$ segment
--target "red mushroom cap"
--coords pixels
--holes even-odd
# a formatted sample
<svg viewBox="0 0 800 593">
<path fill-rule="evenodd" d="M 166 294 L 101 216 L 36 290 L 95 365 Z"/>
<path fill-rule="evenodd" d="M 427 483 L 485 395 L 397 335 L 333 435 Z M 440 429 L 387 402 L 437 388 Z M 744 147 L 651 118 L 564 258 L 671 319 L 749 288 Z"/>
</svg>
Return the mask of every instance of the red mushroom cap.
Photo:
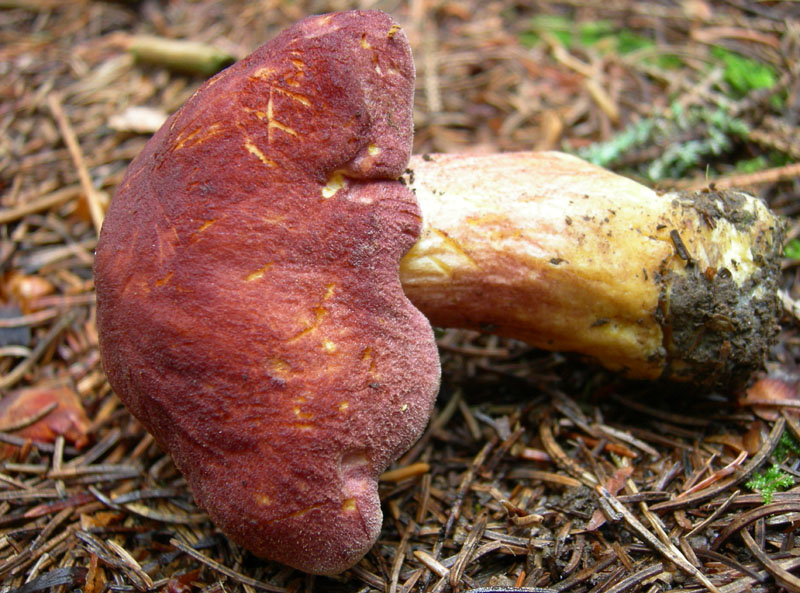
<svg viewBox="0 0 800 593">
<path fill-rule="evenodd" d="M 397 263 L 420 233 L 421 217 L 413 195 L 396 179 L 406 167 L 411 147 L 414 68 L 406 36 L 387 15 L 374 11 L 355 11 L 307 18 L 209 81 L 157 132 L 131 166 L 109 209 L 98 245 L 95 270 L 102 360 L 114 390 L 183 471 L 197 501 L 228 536 L 254 553 L 314 573 L 337 573 L 357 562 L 375 541 L 381 526 L 377 476 L 417 439 L 426 424 L 439 384 L 438 356 L 430 325 L 402 294 Z"/>
</svg>

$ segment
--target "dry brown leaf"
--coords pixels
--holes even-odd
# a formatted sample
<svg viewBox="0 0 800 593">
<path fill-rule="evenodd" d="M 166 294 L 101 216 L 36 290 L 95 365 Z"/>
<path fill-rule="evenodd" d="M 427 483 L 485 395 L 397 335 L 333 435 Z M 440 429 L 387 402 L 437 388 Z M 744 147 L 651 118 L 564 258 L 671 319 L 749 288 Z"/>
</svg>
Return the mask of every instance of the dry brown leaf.
<svg viewBox="0 0 800 593">
<path fill-rule="evenodd" d="M 6 431 L 16 436 L 39 442 L 54 442 L 57 436 L 62 436 L 70 443 L 80 448 L 88 444 L 90 423 L 79 396 L 69 385 L 59 382 L 19 390 L 0 400 L 0 431 Z M 16 451 L 15 447 L 5 446 L 0 449 L 0 457 L 8 457 Z M 36 417 L 51 407 L 50 412 L 39 418 Z M 31 418 L 35 421 L 28 423 Z"/>
<path fill-rule="evenodd" d="M 784 381 L 773 378 L 767 378 L 759 380 L 755 383 L 747 390 L 745 396 L 738 402 L 743 406 L 751 406 L 754 413 L 761 418 L 765 420 L 775 422 L 780 416 L 780 412 L 779 408 L 769 406 L 770 402 L 774 402 L 777 404 L 791 400 L 798 400 L 798 395 L 796 387 Z"/>
</svg>

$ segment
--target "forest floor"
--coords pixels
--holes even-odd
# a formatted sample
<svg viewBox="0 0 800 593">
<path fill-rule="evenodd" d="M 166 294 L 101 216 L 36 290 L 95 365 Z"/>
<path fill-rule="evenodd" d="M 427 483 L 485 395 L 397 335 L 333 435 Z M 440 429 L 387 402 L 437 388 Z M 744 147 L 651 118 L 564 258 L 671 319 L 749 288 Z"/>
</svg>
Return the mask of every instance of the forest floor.
<svg viewBox="0 0 800 593">
<path fill-rule="evenodd" d="M 726 593 L 800 591 L 800 424 L 797 385 L 800 375 L 800 3 L 737 0 L 512 2 L 508 0 L 314 1 L 281 2 L 0 0 L 0 387 L 4 398 L 37 391 L 46 403 L 59 400 L 76 415 L 59 437 L 30 436 L 23 424 L 46 424 L 54 405 L 30 409 L 24 422 L 0 423 L 0 590 L 33 593 L 39 591 L 193 591 L 382 592 L 499 590 L 603 593 L 718 590 Z M 788 221 L 781 293 L 784 309 L 780 334 L 753 389 L 723 390 L 625 379 L 575 355 L 539 351 L 522 343 L 462 330 L 446 330 L 438 336 L 444 374 L 436 412 L 424 436 L 381 483 L 385 523 L 379 542 L 356 567 L 336 577 L 313 577 L 254 557 L 228 541 L 194 504 L 183 477 L 114 395 L 99 362 L 92 267 L 99 223 L 128 165 L 166 116 L 176 110 L 208 76 L 136 59 L 127 48 L 142 34 L 202 42 L 237 60 L 305 15 L 352 8 L 378 8 L 393 14 L 409 35 L 417 66 L 415 153 L 551 150 L 569 151 L 655 188 L 737 187 L 760 197 Z"/>
</svg>

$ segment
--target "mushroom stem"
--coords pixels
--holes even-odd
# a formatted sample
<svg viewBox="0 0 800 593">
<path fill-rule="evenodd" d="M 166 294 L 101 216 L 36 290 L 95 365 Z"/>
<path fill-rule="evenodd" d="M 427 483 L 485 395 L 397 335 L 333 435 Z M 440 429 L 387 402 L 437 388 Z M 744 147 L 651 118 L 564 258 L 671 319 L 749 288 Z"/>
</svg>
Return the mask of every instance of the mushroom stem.
<svg viewBox="0 0 800 593">
<path fill-rule="evenodd" d="M 607 367 L 635 378 L 665 378 L 714 385 L 737 384 L 761 366 L 775 335 L 780 312 L 777 290 L 783 225 L 759 199 L 737 191 L 659 192 L 569 155 L 553 152 L 413 157 L 403 180 L 415 193 L 423 214 L 423 234 L 400 263 L 401 282 L 408 297 L 436 326 L 476 329 L 522 340 L 542 349 L 576 352 L 592 356 Z"/>
</svg>

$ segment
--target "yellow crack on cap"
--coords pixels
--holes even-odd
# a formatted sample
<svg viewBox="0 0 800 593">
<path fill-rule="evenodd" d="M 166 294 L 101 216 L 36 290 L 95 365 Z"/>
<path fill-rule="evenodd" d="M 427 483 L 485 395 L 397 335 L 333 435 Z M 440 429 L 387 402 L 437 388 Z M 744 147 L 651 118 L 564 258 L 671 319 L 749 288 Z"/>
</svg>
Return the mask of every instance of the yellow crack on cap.
<svg viewBox="0 0 800 593">
<path fill-rule="evenodd" d="M 245 147 L 249 153 L 257 157 L 261 162 L 269 167 L 277 167 L 277 163 L 273 160 L 268 158 L 252 141 L 248 139 L 245 143 Z"/>
<path fill-rule="evenodd" d="M 250 282 L 262 278 L 267 270 L 273 266 L 273 263 L 270 262 L 265 265 L 257 270 L 249 274 L 245 277 L 245 281 Z"/>
<path fill-rule="evenodd" d="M 321 190 L 323 199 L 326 199 L 331 197 L 336 194 L 339 190 L 345 187 L 345 179 L 341 172 L 336 171 L 332 174 L 327 181 L 326 185 Z"/>
</svg>

